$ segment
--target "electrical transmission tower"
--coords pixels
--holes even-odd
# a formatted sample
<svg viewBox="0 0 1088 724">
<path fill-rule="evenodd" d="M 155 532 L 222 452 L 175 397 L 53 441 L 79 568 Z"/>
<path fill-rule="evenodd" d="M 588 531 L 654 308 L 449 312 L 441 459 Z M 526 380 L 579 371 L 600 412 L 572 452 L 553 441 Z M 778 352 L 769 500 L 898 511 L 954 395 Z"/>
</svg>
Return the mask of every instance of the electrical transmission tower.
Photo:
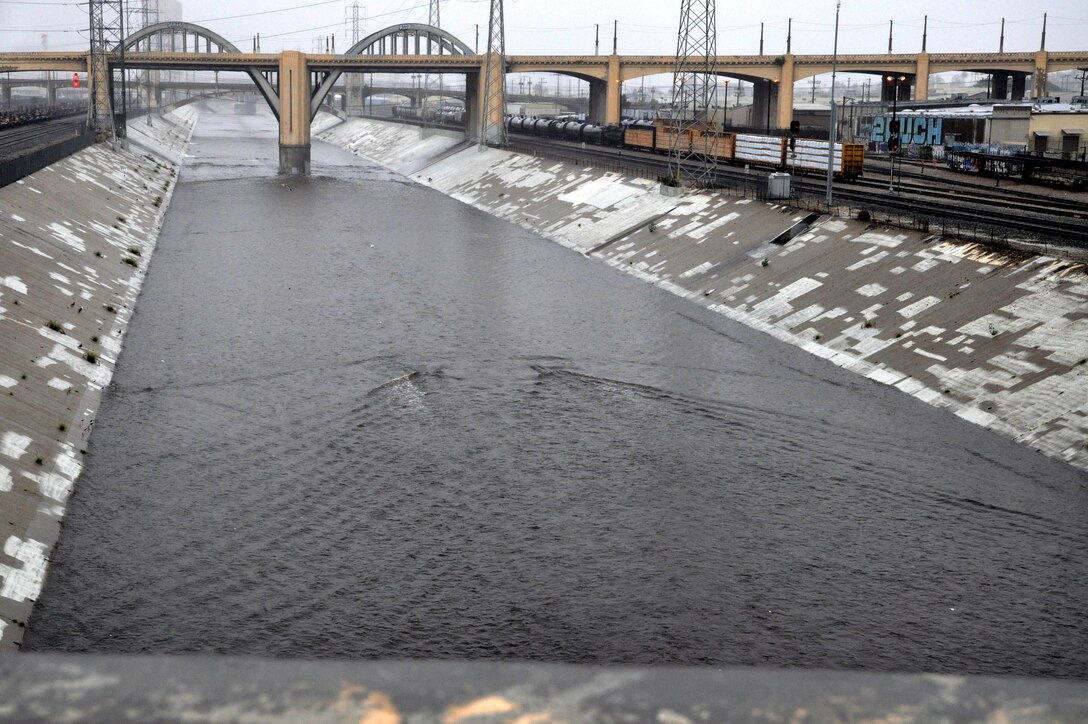
<svg viewBox="0 0 1088 724">
<path fill-rule="evenodd" d="M 670 177 L 678 182 L 685 181 L 699 185 L 711 180 L 715 169 L 714 156 L 708 152 L 713 142 L 710 109 L 715 97 L 716 33 L 715 0 L 682 0 L 673 87 L 669 171 Z"/>
<path fill-rule="evenodd" d="M 159 22 L 159 0 L 127 0 L 126 27 L 130 33 L 150 26 Z M 137 94 L 138 101 L 147 109 L 146 120 L 148 125 L 152 125 L 152 115 L 150 111 L 155 94 L 154 86 L 157 85 L 159 71 L 145 70 L 136 72 Z M 156 35 L 149 38 L 150 50 L 154 51 L 161 50 L 161 36 Z"/>
<path fill-rule="evenodd" d="M 126 109 L 124 67 L 124 19 L 123 0 L 89 0 L 89 22 L 92 100 L 90 111 L 90 119 L 97 136 L 101 138 L 111 137 L 115 140 L 124 136 L 125 115 Z M 109 55 L 114 48 L 118 49 L 119 56 L 116 70 L 120 70 L 120 87 L 121 109 L 115 119 L 113 97 L 113 75 L 110 68 Z"/>
<path fill-rule="evenodd" d="M 358 2 L 354 2 L 351 9 L 350 30 L 353 46 L 359 41 L 360 29 L 360 19 Z"/>
<path fill-rule="evenodd" d="M 440 28 L 440 0 L 430 0 L 429 23 L 432 27 Z"/>
<path fill-rule="evenodd" d="M 503 0 L 491 0 L 488 33 L 488 42 L 484 81 L 485 85 L 484 100 L 480 121 L 478 144 L 482 151 L 488 143 L 494 145 L 506 145 L 505 108 L 505 56 Z"/>
</svg>

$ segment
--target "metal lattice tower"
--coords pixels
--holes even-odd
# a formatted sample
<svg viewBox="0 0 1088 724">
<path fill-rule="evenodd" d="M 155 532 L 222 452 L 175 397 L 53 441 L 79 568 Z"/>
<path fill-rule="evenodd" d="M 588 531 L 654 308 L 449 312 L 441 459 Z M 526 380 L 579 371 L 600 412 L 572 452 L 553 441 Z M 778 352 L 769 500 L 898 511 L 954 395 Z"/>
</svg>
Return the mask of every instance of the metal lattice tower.
<svg viewBox="0 0 1088 724">
<path fill-rule="evenodd" d="M 430 0 L 429 23 L 432 27 L 440 28 L 440 0 Z"/>
<path fill-rule="evenodd" d="M 123 0 L 89 0 L 89 21 L 92 97 L 90 119 L 96 133 L 100 136 L 116 138 L 124 135 L 124 106 L 125 102 L 124 73 L 124 19 Z M 115 126 L 113 95 L 113 80 L 109 64 L 109 52 L 116 47 L 120 48 L 118 65 L 121 72 L 121 97 L 122 113 Z"/>
<path fill-rule="evenodd" d="M 686 181 L 697 184 L 705 183 L 714 175 L 715 163 L 710 152 L 714 137 L 703 133 L 711 128 L 712 118 L 708 112 L 714 100 L 716 88 L 716 25 L 715 0 L 682 0 L 673 84 L 672 108 L 670 126 L 672 133 L 670 141 L 669 176 L 677 181 Z"/>
<path fill-rule="evenodd" d="M 358 2 L 354 2 L 352 6 L 350 25 L 351 29 L 352 47 L 360 40 L 360 19 Z"/>
<path fill-rule="evenodd" d="M 491 0 L 488 33 L 488 41 L 485 71 L 485 87 L 483 108 L 480 121 L 479 144 L 481 151 L 486 144 L 505 145 L 507 139 L 505 121 L 505 56 L 503 0 Z"/>
</svg>

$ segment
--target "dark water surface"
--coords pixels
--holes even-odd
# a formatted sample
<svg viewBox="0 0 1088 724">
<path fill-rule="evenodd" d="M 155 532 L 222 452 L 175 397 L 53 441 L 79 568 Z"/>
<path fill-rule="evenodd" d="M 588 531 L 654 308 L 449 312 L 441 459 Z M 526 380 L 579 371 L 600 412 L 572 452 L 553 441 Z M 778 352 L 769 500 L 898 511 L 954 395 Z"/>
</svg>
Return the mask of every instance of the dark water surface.
<svg viewBox="0 0 1088 724">
<path fill-rule="evenodd" d="M 268 117 L 203 115 L 114 378 L 24 648 L 100 652 L 222 652 L 311 657 L 518 658 L 577 662 L 698 663 L 1088 676 L 1088 476 L 878 384 L 868 381 L 320 143 L 315 145 L 313 178 L 276 178 L 274 125 Z"/>
</svg>

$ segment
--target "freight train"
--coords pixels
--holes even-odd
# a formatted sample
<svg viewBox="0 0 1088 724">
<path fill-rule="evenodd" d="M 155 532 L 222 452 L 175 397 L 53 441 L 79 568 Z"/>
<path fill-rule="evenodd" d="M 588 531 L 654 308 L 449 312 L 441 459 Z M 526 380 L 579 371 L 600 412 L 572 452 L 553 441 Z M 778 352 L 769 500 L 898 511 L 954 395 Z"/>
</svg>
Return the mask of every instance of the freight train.
<svg viewBox="0 0 1088 724">
<path fill-rule="evenodd" d="M 601 126 L 578 121 L 511 116 L 506 119 L 509 131 L 591 144 L 668 153 L 677 142 L 686 152 L 704 154 L 725 162 L 812 172 L 827 172 L 829 141 L 797 138 L 791 146 L 791 138 L 722 131 L 709 128 L 685 130 L 681 139 L 677 139 L 677 130 L 666 121 L 633 123 Z M 855 178 L 863 174 L 864 145 L 856 143 L 836 143 L 834 154 L 834 175 L 844 178 Z"/>
</svg>

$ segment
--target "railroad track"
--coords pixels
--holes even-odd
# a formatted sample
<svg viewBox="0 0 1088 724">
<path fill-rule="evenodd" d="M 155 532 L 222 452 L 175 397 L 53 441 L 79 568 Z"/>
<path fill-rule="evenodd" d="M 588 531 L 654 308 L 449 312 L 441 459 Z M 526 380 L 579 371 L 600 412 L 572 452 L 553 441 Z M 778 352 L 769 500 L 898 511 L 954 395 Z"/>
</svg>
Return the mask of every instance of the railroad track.
<svg viewBox="0 0 1088 724">
<path fill-rule="evenodd" d="M 1071 199 L 1017 189 L 1013 190 L 980 183 L 976 181 L 930 173 L 904 172 L 902 180 L 897 172 L 894 188 L 900 193 L 925 194 L 948 198 L 963 198 L 965 192 L 971 192 L 975 201 L 989 203 L 1023 211 L 1037 213 L 1039 209 L 1045 209 L 1045 213 L 1076 218 L 1088 218 L 1088 194 L 1082 199 Z M 867 176 L 854 181 L 854 185 L 875 189 L 888 187 L 888 168 L 886 164 L 882 166 L 866 162 L 870 170 Z"/>
<path fill-rule="evenodd" d="M 1088 242 L 1088 207 L 1084 204 L 1030 193 L 1015 203 L 1017 194 L 1002 193 L 989 195 L 986 188 L 972 185 L 955 190 L 955 183 L 949 182 L 949 189 L 933 193 L 933 188 L 914 183 L 899 193 L 889 193 L 886 185 L 877 180 L 834 181 L 834 196 L 837 201 L 876 211 L 902 214 L 939 229 L 972 229 L 995 240 L 1037 240 L 1047 242 L 1073 242 L 1082 247 Z M 664 156 L 634 150 L 581 145 L 574 142 L 511 134 L 509 144 L 512 148 L 615 169 L 627 168 L 650 178 L 668 172 L 668 160 Z M 760 186 L 770 171 L 720 165 L 713 181 L 718 186 L 736 185 Z M 826 188 L 825 177 L 800 175 L 793 178 L 794 191 L 809 198 L 822 199 Z"/>
<path fill-rule="evenodd" d="M 19 126 L 10 129 L 0 130 L 0 160 L 16 158 L 32 151 L 81 134 L 85 125 L 84 117 L 67 117 Z"/>
</svg>

